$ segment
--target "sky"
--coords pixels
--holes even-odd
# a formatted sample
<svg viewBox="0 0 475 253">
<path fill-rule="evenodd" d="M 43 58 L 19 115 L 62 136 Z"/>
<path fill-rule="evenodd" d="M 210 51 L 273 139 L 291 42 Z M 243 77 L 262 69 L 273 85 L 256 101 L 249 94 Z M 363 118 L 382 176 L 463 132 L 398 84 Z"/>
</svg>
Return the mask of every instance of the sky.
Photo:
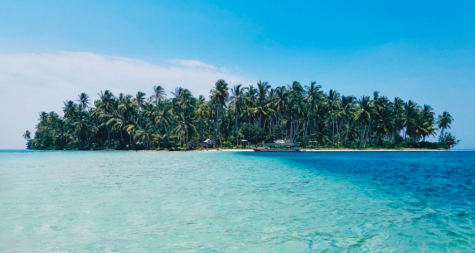
<svg viewBox="0 0 475 253">
<path fill-rule="evenodd" d="M 40 111 L 55 111 L 62 114 L 63 101 L 76 100 L 79 93 L 86 92 L 95 100 L 101 90 L 109 89 L 116 94 L 121 92 L 135 94 L 139 91 L 151 94 L 153 85 L 162 85 L 168 93 L 179 86 L 190 89 L 195 96 L 208 94 L 215 81 L 222 78 L 232 86 L 237 84 L 250 85 L 262 79 L 275 87 L 298 81 L 305 86 L 315 80 L 327 92 L 332 88 L 344 95 L 371 95 L 375 90 L 392 99 L 396 96 L 432 106 L 437 114 L 448 110 L 454 118 L 451 131 L 461 141 L 457 149 L 475 149 L 475 138 L 472 127 L 475 123 L 475 48 L 475 2 L 471 1 L 206 1 L 199 0 L 187 1 L 123 1 L 119 0 L 91 1 L 44 1 L 2 0 L 0 4 L 0 142 L 0 149 L 25 149 L 25 140 L 21 137 L 25 130 L 33 132 Z"/>
</svg>

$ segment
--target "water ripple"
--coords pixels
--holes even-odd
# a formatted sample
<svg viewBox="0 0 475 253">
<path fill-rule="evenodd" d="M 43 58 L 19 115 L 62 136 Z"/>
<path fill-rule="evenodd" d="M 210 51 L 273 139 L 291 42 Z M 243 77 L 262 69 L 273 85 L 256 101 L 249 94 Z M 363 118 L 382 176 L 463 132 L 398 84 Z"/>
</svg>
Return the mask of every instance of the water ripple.
<svg viewBox="0 0 475 253">
<path fill-rule="evenodd" d="M 194 252 L 317 252 L 324 251 L 361 252 L 368 251 L 389 252 L 412 251 L 473 251 L 475 235 L 475 152 L 401 152 L 269 154 L 247 153 L 78 152 L 0 152 L 0 251 L 45 252 L 102 252 L 106 251 L 171 252 L 181 251 Z"/>
</svg>

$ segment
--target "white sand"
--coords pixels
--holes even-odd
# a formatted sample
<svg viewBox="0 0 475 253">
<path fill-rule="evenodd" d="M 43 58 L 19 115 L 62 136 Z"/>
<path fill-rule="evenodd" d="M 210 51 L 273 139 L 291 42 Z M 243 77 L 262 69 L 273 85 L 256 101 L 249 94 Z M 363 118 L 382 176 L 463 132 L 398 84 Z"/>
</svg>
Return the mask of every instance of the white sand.
<svg viewBox="0 0 475 253">
<path fill-rule="evenodd" d="M 445 150 L 424 149 L 403 149 L 399 150 L 395 149 L 384 149 L 364 150 L 343 149 L 318 149 L 320 150 L 312 149 L 305 149 L 304 152 L 399 152 L 403 151 L 406 152 L 415 151 L 419 152 L 422 151 L 447 151 Z M 254 150 L 250 149 L 222 149 L 218 151 L 231 152 L 250 152 Z"/>
</svg>

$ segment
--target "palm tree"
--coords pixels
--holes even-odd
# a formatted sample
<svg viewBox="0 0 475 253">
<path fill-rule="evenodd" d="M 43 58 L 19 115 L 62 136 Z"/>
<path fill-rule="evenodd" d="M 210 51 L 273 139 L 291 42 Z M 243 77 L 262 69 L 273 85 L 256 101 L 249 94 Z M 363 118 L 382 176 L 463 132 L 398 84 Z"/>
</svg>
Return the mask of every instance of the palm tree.
<svg viewBox="0 0 475 253">
<path fill-rule="evenodd" d="M 353 96 L 342 96 L 341 99 L 339 108 L 340 108 L 338 115 L 341 119 L 343 121 L 340 125 L 343 127 L 343 122 L 347 122 L 346 123 L 346 133 L 344 139 L 344 143 L 346 144 L 348 140 L 348 136 L 353 120 L 356 116 L 357 115 L 355 102 L 356 104 L 356 98 Z"/>
<path fill-rule="evenodd" d="M 209 108 L 205 100 L 205 97 L 202 95 L 200 95 L 198 99 L 198 106 L 196 111 L 195 114 L 198 117 L 200 125 L 200 142 L 203 142 L 203 120 L 209 118 L 210 114 Z"/>
<path fill-rule="evenodd" d="M 106 126 L 112 125 L 112 129 L 113 129 L 120 132 L 121 139 L 122 143 L 124 143 L 123 132 L 124 131 L 126 130 L 126 121 L 127 121 L 124 114 L 123 114 L 118 111 L 113 111 L 115 112 L 111 115 L 102 115 L 110 119 L 106 122 Z"/>
<path fill-rule="evenodd" d="M 394 125 L 394 121 L 392 113 L 390 106 L 390 102 L 388 98 L 384 96 L 379 96 L 379 92 L 374 92 L 373 109 L 372 121 L 373 127 L 373 132 L 377 139 L 378 145 L 382 145 L 383 137 L 389 133 L 393 132 Z"/>
<path fill-rule="evenodd" d="M 434 136 L 435 134 L 435 113 L 433 112 L 433 108 L 429 105 L 424 104 L 422 111 L 419 118 L 417 126 L 418 130 L 417 132 L 423 137 L 423 141 L 425 142 L 425 138 L 429 136 Z"/>
<path fill-rule="evenodd" d="M 368 96 L 362 96 L 360 100 L 358 100 L 359 108 L 359 110 L 356 118 L 359 122 L 361 127 L 361 133 L 360 138 L 361 136 L 360 142 L 360 146 L 361 144 L 365 145 L 366 143 L 366 136 L 365 138 L 366 132 L 366 127 L 369 122 L 370 122 L 372 113 L 373 113 L 373 109 L 370 97 Z"/>
<path fill-rule="evenodd" d="M 100 98 L 97 104 L 97 109 L 103 113 L 104 114 L 110 114 L 113 105 L 114 99 L 114 95 L 109 90 L 105 90 L 103 93 L 102 91 L 98 94 Z M 111 144 L 110 133 L 109 129 L 106 125 L 106 127 L 108 138 L 109 147 L 111 147 Z M 106 123 L 107 122 L 108 118 L 105 118 Z"/>
<path fill-rule="evenodd" d="M 299 121 L 298 120 L 302 115 L 305 109 L 304 96 L 305 91 L 299 82 L 295 81 L 290 85 L 286 85 L 289 93 L 288 106 L 288 111 L 290 118 L 289 122 L 290 126 L 289 133 L 289 141 L 294 142 L 296 138 L 299 127 L 298 125 Z"/>
<path fill-rule="evenodd" d="M 276 100 L 274 103 L 276 113 L 277 111 L 278 118 L 277 120 L 281 130 L 281 138 L 283 138 L 283 129 L 282 118 L 285 112 L 286 112 L 286 108 L 287 102 L 289 98 L 289 94 L 287 91 L 285 86 L 281 86 L 283 87 L 277 87 L 275 91 L 276 96 Z"/>
<path fill-rule="evenodd" d="M 78 111 L 77 110 L 77 106 L 73 101 L 69 100 L 65 102 L 64 101 L 64 105 L 63 109 L 64 115 L 66 119 L 72 120 L 75 118 Z"/>
<path fill-rule="evenodd" d="M 78 95 L 79 100 L 78 98 L 77 103 L 78 101 L 80 105 L 81 105 L 83 110 L 86 110 L 88 107 L 90 103 L 89 100 L 89 95 L 86 94 L 86 93 L 82 93 Z"/>
<path fill-rule="evenodd" d="M 148 129 L 138 128 L 138 130 L 136 130 L 136 137 L 138 141 L 145 145 L 145 146 L 148 150 L 150 146 L 150 144 L 154 136 Z"/>
<path fill-rule="evenodd" d="M 340 102 L 340 94 L 336 91 L 332 89 L 330 89 L 329 93 L 326 99 L 326 109 L 327 109 L 330 116 L 329 118 L 329 122 L 332 126 L 332 144 L 334 144 L 335 134 L 335 116 L 336 118 L 335 112 L 339 110 Z"/>
<path fill-rule="evenodd" d="M 127 95 L 122 98 L 122 100 L 118 107 L 119 113 L 121 113 L 126 122 L 126 126 L 125 127 L 128 134 L 131 147 L 132 149 L 133 145 L 132 140 L 133 138 L 132 134 L 133 135 L 138 124 L 136 124 L 135 119 L 136 114 L 137 116 L 138 110 L 138 104 L 133 98 L 131 95 Z"/>
<path fill-rule="evenodd" d="M 410 135 L 415 133 L 415 131 L 414 127 L 416 126 L 418 117 L 419 117 L 419 112 L 420 106 L 416 105 L 418 104 L 411 100 L 407 101 L 404 105 L 403 126 L 405 127 L 404 137 L 404 141 L 406 141 L 407 134 L 409 133 Z"/>
<path fill-rule="evenodd" d="M 185 118 L 178 121 L 176 126 L 174 130 L 172 130 L 176 133 L 179 140 L 184 142 L 186 146 L 185 150 L 188 150 L 189 145 L 189 141 L 191 137 L 196 130 L 195 126 L 192 123 L 191 118 Z"/>
<path fill-rule="evenodd" d="M 154 99 L 157 105 L 159 105 L 160 101 L 166 99 L 166 94 L 163 88 L 164 87 L 158 86 L 154 86 L 153 89 L 153 94 L 150 98 L 150 99 Z"/>
<path fill-rule="evenodd" d="M 88 142 L 89 148 L 91 148 L 91 145 L 88 133 L 89 128 L 90 128 L 88 119 L 86 118 L 85 114 L 79 112 L 78 117 L 75 118 L 72 124 L 75 127 L 77 139 L 81 150 L 82 148 L 82 146 L 80 140 L 80 134 L 83 133 L 85 134 L 87 142 Z"/>
<path fill-rule="evenodd" d="M 262 116 L 265 115 L 266 99 L 267 94 L 271 87 L 268 83 L 269 82 L 264 82 L 260 81 L 257 83 L 258 97 L 258 102 L 257 106 L 259 109 L 255 110 L 258 112 L 259 116 L 259 127 L 262 127 Z"/>
<path fill-rule="evenodd" d="M 216 132 L 214 136 L 214 143 L 216 143 L 216 139 L 217 135 L 219 136 L 220 140 L 220 144 L 222 147 L 222 141 L 220 133 L 219 124 L 219 113 L 223 106 L 225 107 L 226 105 L 226 101 L 229 95 L 228 89 L 228 85 L 224 80 L 220 79 L 215 83 L 215 87 L 210 91 L 211 95 L 211 99 L 216 103 L 216 121 L 215 126 Z"/>
<path fill-rule="evenodd" d="M 307 123 L 306 129 L 305 131 L 305 135 L 306 137 L 307 130 L 313 121 L 313 115 L 315 115 L 318 110 L 322 100 L 324 99 L 324 96 L 322 91 L 320 91 L 321 87 L 321 85 L 316 85 L 316 81 L 312 81 L 310 85 L 311 86 L 306 86 L 307 102 L 308 106 Z M 304 145 L 305 143 L 305 137 L 304 139 Z M 311 129 L 310 127 L 310 131 L 311 133 Z"/>
<path fill-rule="evenodd" d="M 453 123 L 453 118 L 449 112 L 445 111 L 441 114 L 443 115 L 439 115 L 437 121 L 438 126 L 441 131 L 440 135 L 441 137 L 444 136 L 444 132 L 448 127 L 450 130 L 451 126 L 452 121 Z"/>
<path fill-rule="evenodd" d="M 142 108 L 145 106 L 145 98 L 146 94 L 140 91 L 136 94 L 135 101 L 137 105 L 137 113 L 139 121 L 139 125 L 142 126 L 141 113 Z"/>
<path fill-rule="evenodd" d="M 400 130 L 402 129 L 403 125 L 404 104 L 404 101 L 398 97 L 396 97 L 391 105 L 391 113 L 393 117 L 393 126 L 394 124 L 392 135 L 392 143 L 396 142 L 395 141 L 396 133 L 401 131 Z"/>
<path fill-rule="evenodd" d="M 39 113 L 40 118 L 38 119 L 41 121 L 43 121 L 47 119 L 48 115 L 46 112 L 43 111 Z"/>
<path fill-rule="evenodd" d="M 146 94 L 142 92 L 139 91 L 136 95 L 135 100 L 137 104 L 138 109 L 140 109 L 144 106 L 145 102 L 145 98 Z"/>
<path fill-rule="evenodd" d="M 28 141 L 31 139 L 31 132 L 27 130 L 26 130 L 24 134 L 23 135 L 24 139 Z"/>
<path fill-rule="evenodd" d="M 135 140 L 136 139 L 131 136 L 134 136 L 137 130 L 141 128 L 140 127 L 137 123 L 138 122 L 130 122 L 129 124 L 125 126 L 125 128 L 129 136 L 129 141 L 131 149 L 132 148 L 134 147 L 133 140 L 133 139 Z"/>
<path fill-rule="evenodd" d="M 238 136 L 239 128 L 239 117 L 242 111 L 244 106 L 245 106 L 243 102 L 244 97 L 244 93 L 246 89 L 247 88 L 240 88 L 243 86 L 240 84 L 238 84 L 231 89 L 231 98 L 233 102 L 234 113 L 235 119 L 235 127 L 234 129 L 236 141 L 236 145 L 239 145 L 239 140 Z"/>
<path fill-rule="evenodd" d="M 78 115 L 80 116 L 80 111 L 77 106 L 73 101 L 69 100 L 65 102 L 64 101 L 64 105 L 63 110 L 65 119 L 67 124 L 71 125 L 72 129 L 70 129 L 70 131 L 75 133 L 79 147 L 79 149 L 82 149 L 82 146 L 79 135 L 81 131 L 80 126 L 77 126 L 77 124 L 74 124 Z"/>
<path fill-rule="evenodd" d="M 166 147 L 169 147 L 170 143 L 170 137 L 168 128 L 173 122 L 173 116 L 171 112 L 171 108 L 169 104 L 165 104 L 158 113 L 155 122 L 157 126 L 159 126 L 163 125 L 165 129 L 168 143 L 167 143 Z"/>
</svg>

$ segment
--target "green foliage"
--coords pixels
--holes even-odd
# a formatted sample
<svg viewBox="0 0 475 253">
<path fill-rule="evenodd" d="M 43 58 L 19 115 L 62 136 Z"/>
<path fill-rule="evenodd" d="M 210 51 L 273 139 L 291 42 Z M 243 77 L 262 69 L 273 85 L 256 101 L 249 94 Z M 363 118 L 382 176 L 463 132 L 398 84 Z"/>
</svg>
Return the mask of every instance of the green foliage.
<svg viewBox="0 0 475 253">
<path fill-rule="evenodd" d="M 98 93 L 99 98 L 92 103 L 88 94 L 81 93 L 76 101 L 70 100 L 64 102 L 63 117 L 54 112 L 40 112 L 38 124 L 34 133 L 27 131 L 23 134 L 28 148 L 46 150 L 102 150 L 106 149 L 125 150 L 189 150 L 198 149 L 203 141 L 207 140 L 210 148 L 218 144 L 224 148 L 241 148 L 241 140 L 246 139 L 245 146 L 280 140 L 291 142 L 301 142 L 302 146 L 314 148 L 349 149 L 406 149 L 417 148 L 446 149 L 454 147 L 460 141 L 448 131 L 454 119 L 447 111 L 437 117 L 429 105 L 420 105 L 411 100 L 405 102 L 400 98 L 390 99 L 375 92 L 370 96 L 356 97 L 343 95 L 332 89 L 326 94 L 316 82 L 311 82 L 309 86 L 305 86 L 296 81 L 289 85 L 273 88 L 266 82 L 259 81 L 256 86 L 251 85 L 247 87 L 238 84 L 230 89 L 224 80 L 218 80 L 210 92 L 208 102 L 203 94 L 195 97 L 187 88 L 177 87 L 168 99 L 163 88 L 159 86 L 153 87 L 151 97 L 140 91 L 135 95 L 115 94 L 107 90 Z M 426 142 L 426 138 L 434 136 L 440 128 L 439 143 Z"/>
<path fill-rule="evenodd" d="M 386 142 L 383 142 L 381 147 L 387 149 L 389 149 L 394 148 L 394 147 L 391 142 L 384 141 Z"/>
<path fill-rule="evenodd" d="M 461 141 L 459 140 L 457 140 L 455 136 L 450 133 L 445 133 L 439 137 L 439 141 L 440 145 L 445 147 L 446 148 L 451 148 L 453 147 Z"/>
<path fill-rule="evenodd" d="M 224 141 L 223 144 L 223 148 L 228 148 L 233 147 L 232 143 L 228 141 Z"/>
<path fill-rule="evenodd" d="M 240 136 L 241 136 L 249 141 L 253 144 L 257 144 L 260 143 L 265 140 L 265 133 L 263 129 L 257 126 L 246 123 L 244 123 L 241 128 L 240 131 Z"/>
<path fill-rule="evenodd" d="M 397 144 L 396 143 L 395 148 L 399 149 L 404 148 L 408 148 L 408 143 L 406 142 L 402 142 Z"/>
</svg>

